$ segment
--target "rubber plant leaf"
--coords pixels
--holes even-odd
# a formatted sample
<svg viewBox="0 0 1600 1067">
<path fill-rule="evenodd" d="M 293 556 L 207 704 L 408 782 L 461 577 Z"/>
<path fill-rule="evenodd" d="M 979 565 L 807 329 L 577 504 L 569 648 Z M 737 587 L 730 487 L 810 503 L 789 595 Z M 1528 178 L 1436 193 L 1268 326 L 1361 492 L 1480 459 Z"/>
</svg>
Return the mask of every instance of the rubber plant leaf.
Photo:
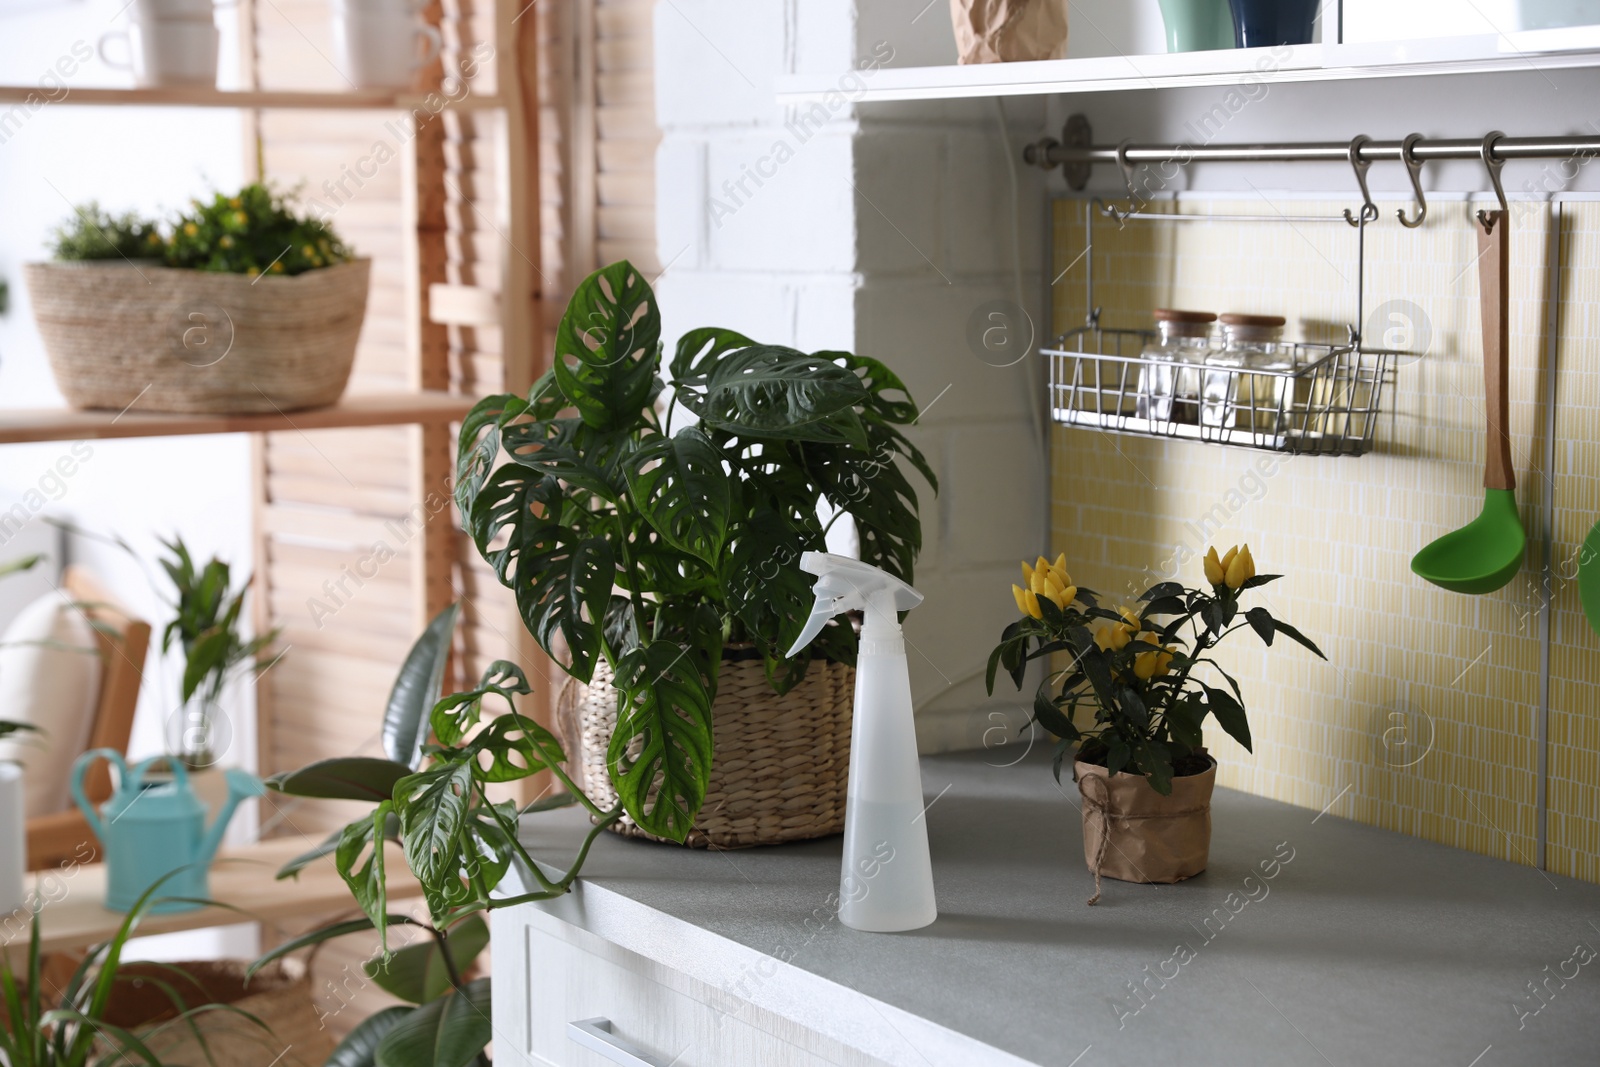
<svg viewBox="0 0 1600 1067">
<path fill-rule="evenodd" d="M 447 951 L 457 974 L 462 973 L 489 943 L 489 929 L 481 916 L 474 915 L 467 918 L 451 929 L 445 937 L 445 947 L 441 948 L 438 938 L 424 934 L 420 941 L 395 951 L 386 962 L 378 959 L 369 960 L 362 966 L 366 975 L 384 990 L 404 1001 L 414 1004 L 421 1004 L 446 994 L 452 988 L 444 956 Z"/>
<path fill-rule="evenodd" d="M 429 712 L 438 700 L 460 610 L 460 603 L 452 603 L 433 618 L 410 650 L 397 677 L 386 707 L 382 729 L 382 738 L 385 751 L 392 760 L 412 768 L 419 766 L 422 746 L 426 740 Z"/>
<path fill-rule="evenodd" d="M 294 771 L 279 774 L 266 779 L 267 786 L 276 791 L 299 797 L 380 802 L 391 798 L 396 783 L 413 772 L 407 765 L 388 759 L 358 756 L 333 758 L 316 762 Z"/>
<path fill-rule="evenodd" d="M 416 1009 L 399 1005 L 386 1008 L 368 1017 L 355 1027 L 336 1047 L 322 1067 L 375 1067 L 375 1057 L 378 1043 L 400 1022 Z"/>
<path fill-rule="evenodd" d="M 492 1038 L 490 979 L 482 978 L 416 1009 L 395 1025 L 378 1044 L 374 1060 L 376 1067 L 466 1067 L 476 1059 Z"/>
</svg>

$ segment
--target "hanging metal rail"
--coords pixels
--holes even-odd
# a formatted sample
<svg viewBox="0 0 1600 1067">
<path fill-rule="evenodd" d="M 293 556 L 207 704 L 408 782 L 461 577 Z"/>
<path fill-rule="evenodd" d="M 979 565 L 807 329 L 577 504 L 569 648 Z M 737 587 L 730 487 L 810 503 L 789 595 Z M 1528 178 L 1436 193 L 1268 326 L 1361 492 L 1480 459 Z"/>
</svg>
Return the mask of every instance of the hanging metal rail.
<svg viewBox="0 0 1600 1067">
<path fill-rule="evenodd" d="M 1399 141 L 1378 141 L 1361 134 L 1346 142 L 1305 142 L 1246 144 L 1137 144 L 1127 141 L 1115 146 L 1093 145 L 1091 126 L 1083 114 L 1073 114 L 1064 124 L 1060 139 L 1047 137 L 1024 147 L 1023 160 L 1046 170 L 1060 166 L 1071 189 L 1085 189 L 1093 163 L 1116 163 L 1120 168 L 1132 200 L 1149 199 L 1136 189 L 1136 168 L 1142 164 L 1184 165 L 1196 162 L 1345 162 L 1351 166 L 1364 198 L 1359 215 L 1370 222 L 1378 217 L 1367 185 L 1367 171 L 1374 162 L 1397 161 L 1405 164 L 1417 207 L 1411 217 L 1399 211 L 1399 221 L 1408 228 L 1420 225 L 1427 212 L 1420 176 L 1422 164 L 1434 161 L 1460 160 L 1481 162 L 1487 170 L 1502 211 L 1509 210 L 1500 175 L 1502 166 L 1511 160 L 1589 158 L 1600 155 L 1600 136 L 1511 137 L 1495 130 L 1479 138 L 1426 138 L 1414 133 Z M 1477 217 L 1486 230 L 1493 226 L 1493 217 L 1480 210 Z M 1347 222 L 1356 226 L 1357 217 L 1347 212 Z"/>
</svg>

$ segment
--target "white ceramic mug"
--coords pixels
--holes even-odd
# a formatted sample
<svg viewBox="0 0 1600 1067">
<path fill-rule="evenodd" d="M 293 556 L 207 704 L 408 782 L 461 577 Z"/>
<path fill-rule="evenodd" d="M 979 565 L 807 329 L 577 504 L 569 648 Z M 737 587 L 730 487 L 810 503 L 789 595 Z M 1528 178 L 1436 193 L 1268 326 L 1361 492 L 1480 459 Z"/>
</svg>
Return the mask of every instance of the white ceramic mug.
<svg viewBox="0 0 1600 1067">
<path fill-rule="evenodd" d="M 424 4 L 423 0 L 333 0 L 333 10 L 336 17 L 349 13 L 367 16 L 391 15 L 396 16 L 419 16 Z"/>
<path fill-rule="evenodd" d="M 111 31 L 101 37 L 98 50 L 101 60 L 114 69 L 131 70 L 139 87 L 172 86 L 216 86 L 220 34 L 210 21 L 163 20 L 154 22 L 136 22 L 123 31 Z M 119 62 L 107 54 L 107 43 L 117 39 L 123 40 L 128 51 L 127 60 Z"/>
<path fill-rule="evenodd" d="M 344 72 L 358 88 L 407 89 L 414 84 L 416 71 L 435 60 L 442 49 L 442 39 L 437 29 L 423 23 L 413 14 L 400 12 L 376 14 L 347 7 L 335 9 L 333 28 L 336 48 Z M 427 43 L 419 58 L 418 40 Z"/>
<path fill-rule="evenodd" d="M 195 21 L 211 24 L 216 9 L 232 6 L 231 0 L 216 2 L 212 0 L 135 0 L 129 10 L 130 21 L 141 23 L 164 21 Z"/>
</svg>

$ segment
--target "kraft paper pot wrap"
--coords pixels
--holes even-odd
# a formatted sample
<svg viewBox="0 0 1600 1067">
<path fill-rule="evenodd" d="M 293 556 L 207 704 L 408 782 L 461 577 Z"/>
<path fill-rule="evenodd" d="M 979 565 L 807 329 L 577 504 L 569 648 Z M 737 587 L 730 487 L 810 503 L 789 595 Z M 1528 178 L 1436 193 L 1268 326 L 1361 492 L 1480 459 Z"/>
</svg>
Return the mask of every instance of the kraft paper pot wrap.
<svg viewBox="0 0 1600 1067">
<path fill-rule="evenodd" d="M 1100 875 L 1140 883 L 1174 883 L 1201 873 L 1207 866 L 1211 829 L 1210 806 L 1217 766 L 1214 760 L 1204 773 L 1174 778 L 1171 796 L 1159 795 L 1142 776 L 1121 772 L 1110 776 L 1104 766 L 1075 762 L 1075 773 L 1082 798 L 1085 861 L 1096 877 L 1096 893 L 1089 903 L 1098 903 Z"/>
<path fill-rule="evenodd" d="M 960 64 L 1058 59 L 1065 57 L 1068 35 L 1067 0 L 950 0 Z"/>
</svg>

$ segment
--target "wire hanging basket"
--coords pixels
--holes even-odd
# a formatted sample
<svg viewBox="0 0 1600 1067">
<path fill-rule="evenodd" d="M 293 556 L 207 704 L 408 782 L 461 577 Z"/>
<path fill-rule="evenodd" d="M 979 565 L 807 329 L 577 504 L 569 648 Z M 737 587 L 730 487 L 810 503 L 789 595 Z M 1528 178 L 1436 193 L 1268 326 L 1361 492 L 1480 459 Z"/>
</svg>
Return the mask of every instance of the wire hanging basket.
<svg viewBox="0 0 1600 1067">
<path fill-rule="evenodd" d="M 1284 452 L 1358 456 L 1371 449 L 1391 356 L 1389 352 L 1361 350 L 1357 345 L 1292 344 L 1294 370 L 1271 370 L 1151 359 L 1139 354 L 1154 335 L 1146 331 L 1083 326 L 1061 336 L 1054 347 L 1044 349 L 1050 368 L 1049 398 L 1052 418 L 1059 423 L 1118 433 L 1192 440 Z"/>
<path fill-rule="evenodd" d="M 1086 281 L 1089 313 L 1085 325 L 1065 332 L 1040 352 L 1048 359 L 1050 415 L 1058 423 L 1123 434 L 1181 439 L 1291 453 L 1358 456 L 1372 449 L 1384 391 L 1397 353 L 1363 347 L 1358 330 L 1350 328 L 1348 344 L 1283 343 L 1280 350 L 1292 357 L 1283 369 L 1206 362 L 1196 363 L 1142 354 L 1155 335 L 1153 331 L 1102 327 L 1094 294 L 1093 219 L 1096 213 L 1118 220 L 1178 221 L 1347 222 L 1357 229 L 1356 322 L 1362 317 L 1366 211 L 1355 217 L 1325 216 L 1195 215 L 1118 209 L 1093 198 L 1086 205 Z"/>
</svg>

